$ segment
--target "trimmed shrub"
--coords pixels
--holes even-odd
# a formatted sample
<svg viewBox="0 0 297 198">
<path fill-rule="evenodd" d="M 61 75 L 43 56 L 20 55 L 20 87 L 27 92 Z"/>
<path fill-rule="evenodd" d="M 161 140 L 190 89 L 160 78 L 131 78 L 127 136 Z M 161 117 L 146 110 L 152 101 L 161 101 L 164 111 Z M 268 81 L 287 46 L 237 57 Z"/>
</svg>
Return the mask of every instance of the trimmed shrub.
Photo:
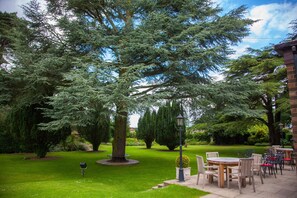
<svg viewBox="0 0 297 198">
<path fill-rule="evenodd" d="M 186 155 L 182 155 L 182 167 L 184 168 L 188 168 L 190 165 L 190 158 Z M 177 156 L 175 161 L 176 167 L 179 167 L 180 165 L 180 156 Z"/>
</svg>

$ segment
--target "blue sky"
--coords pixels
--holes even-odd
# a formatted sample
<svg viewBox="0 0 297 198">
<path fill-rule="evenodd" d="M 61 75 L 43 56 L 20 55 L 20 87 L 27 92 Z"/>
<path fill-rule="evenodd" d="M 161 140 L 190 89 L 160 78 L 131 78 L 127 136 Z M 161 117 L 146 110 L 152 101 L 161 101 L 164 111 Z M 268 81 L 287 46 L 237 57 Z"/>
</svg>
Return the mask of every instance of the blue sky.
<svg viewBox="0 0 297 198">
<path fill-rule="evenodd" d="M 242 43 L 237 46 L 233 47 L 235 53 L 231 58 L 235 58 L 243 53 L 247 47 L 255 48 L 256 49 L 260 49 L 271 44 L 276 44 L 284 40 L 287 36 L 290 31 L 289 24 L 292 20 L 297 19 L 297 0 L 242 0 L 238 1 L 234 0 L 212 0 L 219 3 L 226 11 L 237 7 L 241 5 L 245 5 L 249 8 L 246 16 L 254 20 L 259 20 L 258 22 L 254 23 L 250 30 L 250 35 L 245 38 Z"/>
<path fill-rule="evenodd" d="M 218 4 L 223 8 L 224 12 L 227 12 L 241 5 L 245 5 L 249 8 L 246 14 L 247 17 L 256 20 L 260 20 L 254 24 L 250 30 L 250 35 L 243 39 L 243 42 L 237 45 L 232 47 L 235 52 L 230 58 L 235 58 L 243 54 L 247 48 L 252 47 L 250 48 L 260 49 L 271 44 L 276 44 L 284 40 L 287 36 L 290 31 L 289 24 L 292 20 L 297 19 L 297 0 L 211 0 Z M 0 0 L 0 11 L 14 12 L 18 12 L 18 16 L 22 16 L 22 10 L 19 6 L 30 1 L 28 0 Z M 130 123 L 132 127 L 136 127 L 139 115 L 133 115 L 130 119 Z"/>
</svg>

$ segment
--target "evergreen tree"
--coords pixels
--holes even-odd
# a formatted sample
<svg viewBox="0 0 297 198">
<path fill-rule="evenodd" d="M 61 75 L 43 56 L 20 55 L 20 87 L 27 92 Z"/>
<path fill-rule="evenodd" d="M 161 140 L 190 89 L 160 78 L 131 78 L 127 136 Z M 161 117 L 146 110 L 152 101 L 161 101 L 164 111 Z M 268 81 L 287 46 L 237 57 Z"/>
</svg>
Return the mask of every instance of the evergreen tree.
<svg viewBox="0 0 297 198">
<path fill-rule="evenodd" d="M 238 79 L 216 82 L 210 85 L 203 86 L 204 92 L 199 98 L 193 98 L 191 102 L 191 111 L 196 114 L 191 115 L 196 119 L 195 123 L 197 124 L 196 128 L 205 131 L 208 135 L 213 137 L 216 144 L 228 144 L 243 143 L 247 141 L 249 127 L 257 123 L 255 117 L 261 117 L 264 112 L 262 109 L 257 109 L 251 108 L 250 104 L 252 99 L 259 96 L 262 93 L 260 87 L 253 81 L 243 78 Z"/>
<path fill-rule="evenodd" d="M 290 26 L 292 30 L 292 33 L 289 34 L 289 38 L 291 39 L 295 38 L 293 39 L 297 39 L 297 19 L 295 19 L 290 22 Z"/>
<path fill-rule="evenodd" d="M 268 127 L 270 140 L 270 144 L 280 144 L 280 132 L 278 124 L 280 123 L 290 123 L 290 108 L 288 96 L 287 79 L 286 69 L 283 65 L 283 59 L 271 48 L 269 47 L 262 50 L 256 50 L 250 49 L 248 54 L 240 57 L 229 64 L 227 74 L 228 79 L 238 79 L 244 76 L 257 83 L 262 91 L 262 93 L 252 98 L 248 104 L 251 109 L 257 109 L 264 110 L 265 114 L 265 117 L 257 115 L 253 117 Z"/>
<path fill-rule="evenodd" d="M 45 157 L 50 146 L 57 143 L 65 137 L 64 133 L 69 135 L 70 125 L 65 125 L 56 131 L 40 130 L 39 125 L 52 120 L 44 116 L 40 109 L 46 108 L 51 109 L 52 107 L 47 104 L 47 97 L 54 95 L 57 85 L 62 84 L 63 73 L 69 69 L 72 56 L 62 41 L 62 36 L 56 31 L 56 27 L 49 22 L 50 17 L 41 12 L 38 4 L 34 0 L 30 5 L 24 7 L 24 11 L 29 21 L 15 19 L 14 24 L 16 24 L 7 35 L 10 44 L 5 52 L 9 52 L 12 61 L 10 67 L 1 67 L 1 90 L 6 88 L 7 92 L 1 92 L 2 104 L 9 105 L 10 107 L 7 124 L 8 122 L 10 126 L 9 131 L 16 139 L 20 145 L 22 151 L 34 151 L 40 157 Z"/>
<path fill-rule="evenodd" d="M 150 149 L 155 138 L 155 134 L 156 126 L 155 128 L 156 118 L 156 112 L 154 111 L 152 112 L 148 109 L 147 109 L 144 114 L 142 118 L 141 116 L 138 122 L 137 138 L 140 139 L 144 140 L 144 141 L 146 144 L 146 148 Z"/>
<path fill-rule="evenodd" d="M 245 7 L 240 7 L 225 14 L 221 14 L 221 9 L 208 0 L 193 0 L 161 1 L 139 0 L 134 1 L 126 0 L 103 1 L 87 0 L 61 0 L 57 1 L 47 0 L 50 13 L 55 15 L 63 35 L 67 40 L 67 45 L 72 47 L 75 52 L 82 55 L 76 59 L 75 65 L 77 70 L 89 68 L 98 68 L 97 72 L 98 79 L 105 85 L 97 88 L 98 96 L 112 108 L 116 109 L 115 114 L 115 127 L 112 156 L 112 161 L 126 161 L 125 156 L 126 130 L 128 112 L 136 109 L 140 104 L 147 105 L 160 99 L 187 97 L 193 92 L 193 87 L 209 81 L 208 72 L 216 70 L 227 59 L 227 55 L 231 54 L 230 46 L 237 43 L 248 34 L 248 26 L 254 22 L 244 18 Z"/>
<path fill-rule="evenodd" d="M 176 117 L 180 114 L 184 115 L 183 114 L 182 110 L 177 102 L 167 102 L 166 105 L 159 108 L 156 118 L 156 141 L 158 144 L 167 146 L 169 150 L 173 150 L 180 145 L 179 129 L 176 122 Z M 182 144 L 184 144 L 186 135 L 185 126 L 183 126 L 182 133 Z"/>
</svg>

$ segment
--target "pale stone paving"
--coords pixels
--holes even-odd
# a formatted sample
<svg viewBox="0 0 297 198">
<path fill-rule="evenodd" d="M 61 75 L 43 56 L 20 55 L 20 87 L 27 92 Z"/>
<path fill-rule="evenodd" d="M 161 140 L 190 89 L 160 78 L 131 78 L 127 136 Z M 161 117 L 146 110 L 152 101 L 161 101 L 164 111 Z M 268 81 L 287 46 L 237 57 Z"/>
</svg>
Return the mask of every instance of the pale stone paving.
<svg viewBox="0 0 297 198">
<path fill-rule="evenodd" d="M 201 197 L 204 198 L 297 198 L 297 179 L 296 170 L 291 170 L 292 167 L 286 166 L 284 170 L 282 176 L 278 170 L 277 179 L 272 175 L 266 175 L 264 179 L 264 184 L 261 184 L 260 177 L 257 175 L 254 176 L 255 180 L 256 192 L 253 192 L 252 185 L 247 184 L 246 188 L 242 188 L 242 194 L 240 194 L 238 189 L 237 180 L 230 182 L 230 189 L 228 189 L 225 184 L 225 188 L 219 188 L 217 185 L 217 180 L 215 179 L 214 183 L 208 183 L 208 181 L 205 181 L 205 186 L 206 187 L 202 188 L 202 181 L 203 177 L 201 174 L 200 180 L 198 185 L 196 185 L 197 175 L 190 176 L 190 179 L 184 182 L 178 182 L 176 179 L 167 181 L 164 182 L 164 186 L 172 184 L 180 185 L 190 187 L 188 188 L 193 188 L 197 189 L 211 193 L 211 194 Z M 159 189 L 161 186 L 159 184 Z"/>
</svg>

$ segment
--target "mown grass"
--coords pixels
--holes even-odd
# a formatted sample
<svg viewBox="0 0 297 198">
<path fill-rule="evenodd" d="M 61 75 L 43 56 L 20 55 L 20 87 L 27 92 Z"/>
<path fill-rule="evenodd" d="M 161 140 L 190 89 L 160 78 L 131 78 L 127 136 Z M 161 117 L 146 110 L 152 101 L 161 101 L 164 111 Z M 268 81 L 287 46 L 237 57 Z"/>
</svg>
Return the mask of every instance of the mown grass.
<svg viewBox="0 0 297 198">
<path fill-rule="evenodd" d="M 53 152 L 48 154 L 49 157 L 56 157 L 48 160 L 27 160 L 23 159 L 29 154 L 0 154 L 0 161 L 1 169 L 0 176 L 0 197 L 10 198 L 45 197 L 43 198 L 54 197 L 69 197 L 73 198 L 80 197 L 88 198 L 97 197 L 140 197 L 144 198 L 149 197 L 199 197 L 208 193 L 176 185 L 156 190 L 151 190 L 152 187 L 166 180 L 175 179 L 175 159 L 179 154 L 178 150 L 169 152 L 166 147 L 159 146 L 155 146 L 151 149 L 147 149 L 143 146 L 126 146 L 126 152 L 131 158 L 139 161 L 139 164 L 130 166 L 106 166 L 95 163 L 97 160 L 106 159 L 107 155 L 111 153 L 111 146 L 103 144 L 100 148 L 101 152 Z M 196 154 L 205 156 L 205 151 L 219 151 L 221 156 L 237 156 L 237 152 L 242 152 L 247 149 L 253 149 L 259 153 L 263 153 L 266 147 L 242 146 L 193 146 L 191 145 L 184 149 L 184 154 L 188 155 L 191 159 L 192 175 L 197 173 L 197 167 L 195 159 Z M 80 176 L 79 162 L 85 161 L 88 165 L 85 177 Z"/>
</svg>

